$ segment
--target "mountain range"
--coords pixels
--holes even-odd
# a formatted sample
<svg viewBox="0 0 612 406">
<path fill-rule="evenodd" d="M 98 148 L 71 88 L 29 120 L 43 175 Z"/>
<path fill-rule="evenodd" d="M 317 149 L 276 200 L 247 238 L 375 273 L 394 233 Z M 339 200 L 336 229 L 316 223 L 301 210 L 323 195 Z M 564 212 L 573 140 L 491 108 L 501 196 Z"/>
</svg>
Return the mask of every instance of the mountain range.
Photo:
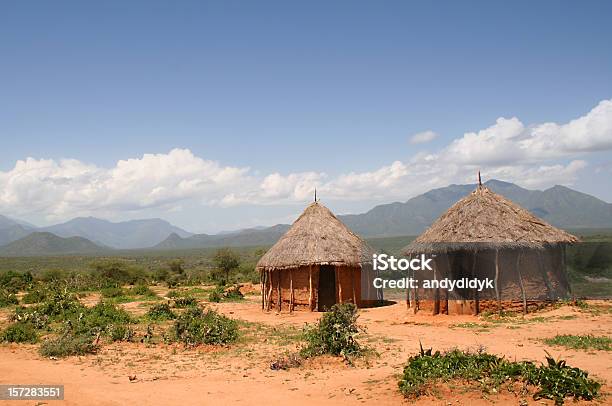
<svg viewBox="0 0 612 406">
<path fill-rule="evenodd" d="M 91 217 L 74 219 L 64 223 L 42 228 L 38 228 L 25 222 L 0 216 L 0 255 L 51 255 L 55 253 L 70 253 L 104 251 L 112 248 L 123 249 L 149 248 L 154 249 L 180 249 L 229 246 L 270 245 L 277 241 L 290 226 L 285 224 L 224 232 L 215 235 L 191 233 L 160 219 L 149 219 L 120 222 L 112 222 Z M 351 229 L 364 237 L 388 237 L 420 234 L 438 217 L 457 201 L 475 189 L 475 184 L 465 185 L 452 185 L 432 190 L 403 202 L 379 205 L 365 213 L 337 216 Z M 501 194 L 529 210 L 537 216 L 560 228 L 569 229 L 612 227 L 612 205 L 592 196 L 558 185 L 542 191 L 526 189 L 511 183 L 491 179 L 485 184 L 495 192 Z M 73 240 L 72 237 L 80 237 L 93 245 L 86 244 L 83 240 Z M 52 239 L 52 234 L 61 240 Z"/>
</svg>

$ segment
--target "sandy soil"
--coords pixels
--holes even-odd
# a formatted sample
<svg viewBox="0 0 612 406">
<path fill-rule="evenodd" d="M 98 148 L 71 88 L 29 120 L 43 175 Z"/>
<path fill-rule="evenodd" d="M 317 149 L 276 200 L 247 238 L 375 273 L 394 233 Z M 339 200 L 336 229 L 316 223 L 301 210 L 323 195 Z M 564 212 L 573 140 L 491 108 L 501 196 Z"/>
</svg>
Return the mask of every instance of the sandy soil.
<svg viewBox="0 0 612 406">
<path fill-rule="evenodd" d="M 602 381 L 612 382 L 612 352 L 596 351 L 575 351 L 545 345 L 539 340 L 559 334 L 591 334 L 612 336 L 612 314 L 595 315 L 567 306 L 529 316 L 515 323 L 488 324 L 488 327 L 466 328 L 453 326 L 462 323 L 486 323 L 474 316 L 414 315 L 407 313 L 404 302 L 389 306 L 363 310 L 359 320 L 367 330 L 364 340 L 380 354 L 351 367 L 334 358 L 323 357 L 287 371 L 272 371 L 269 364 L 281 355 L 297 348 L 296 341 L 267 338 L 263 335 L 254 340 L 241 342 L 229 348 L 208 348 L 186 349 L 178 345 L 127 343 L 107 345 L 96 355 L 55 360 L 45 359 L 38 355 L 36 346 L 14 345 L 0 345 L 0 384 L 65 384 L 66 405 L 221 405 L 233 403 L 245 405 L 304 405 L 309 404 L 336 405 L 361 404 L 382 406 L 409 403 L 397 391 L 397 377 L 408 357 L 418 351 L 420 340 L 424 346 L 442 350 L 457 347 L 463 349 L 484 346 L 489 352 L 520 360 L 544 360 L 545 351 L 568 360 L 570 364 L 587 370 Z M 262 313 L 258 296 L 248 296 L 245 302 L 211 305 L 229 316 L 251 322 L 263 329 L 297 327 L 316 321 L 320 314 L 298 312 L 291 314 Z M 419 399 L 416 404 L 462 405 L 507 404 L 553 404 L 545 401 L 534 402 L 529 396 L 521 398 L 511 393 L 496 394 L 486 398 L 478 391 L 470 391 L 448 386 L 440 389 L 437 395 Z M 132 303 L 123 306 L 128 310 L 141 313 L 142 306 Z M 610 404 L 610 396 L 584 404 Z M 15 405 L 44 404 L 16 400 Z M 136 375 L 134 382 L 127 378 Z M 607 383 L 603 391 L 610 391 Z"/>
</svg>

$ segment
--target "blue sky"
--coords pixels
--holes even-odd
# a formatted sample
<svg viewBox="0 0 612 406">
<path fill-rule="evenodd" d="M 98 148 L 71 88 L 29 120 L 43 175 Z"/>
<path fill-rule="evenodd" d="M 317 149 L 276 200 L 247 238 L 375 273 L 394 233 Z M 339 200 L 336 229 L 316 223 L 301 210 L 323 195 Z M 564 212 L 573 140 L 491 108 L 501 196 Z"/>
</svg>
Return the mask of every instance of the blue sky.
<svg viewBox="0 0 612 406">
<path fill-rule="evenodd" d="M 499 117 L 519 119 L 524 128 L 513 133 L 516 140 L 532 137 L 529 128 L 550 122 L 562 125 L 584 116 L 612 96 L 611 2 L 362 2 L 358 1 L 78 2 L 5 2 L 0 5 L 0 160 L 0 213 L 47 224 L 77 215 L 93 215 L 114 219 L 160 216 L 200 232 L 289 221 L 306 202 L 304 189 L 318 184 L 330 206 L 338 212 L 360 212 L 382 202 L 405 200 L 432 187 L 463 181 L 475 167 L 531 188 L 544 188 L 559 182 L 612 202 L 609 107 L 601 108 L 597 139 L 584 146 L 573 144 L 557 154 L 522 154 L 484 163 L 468 158 L 448 169 L 452 142 L 495 125 Z M 145 164 L 147 179 L 116 185 L 110 173 L 121 160 L 138 165 L 144 154 L 158 154 L 156 159 L 172 156 L 173 165 L 185 160 L 194 166 L 182 177 L 160 171 L 160 179 L 150 179 L 157 163 Z M 446 163 L 430 174 L 419 158 L 429 154 Z M 411 136 L 422 131 L 433 131 L 437 136 L 428 143 L 411 144 Z M 26 165 L 27 183 L 16 162 L 31 157 L 36 161 Z M 419 177 L 430 176 L 422 185 L 413 184 L 417 166 Z M 61 164 L 64 159 L 79 161 L 79 167 Z M 241 172 L 227 181 L 224 170 Z M 397 179 L 381 186 L 381 179 Z M 171 190 L 175 181 L 182 193 Z M 170 154 L 177 149 L 189 155 Z M 571 139 L 585 137 L 579 131 Z M 135 195 L 125 198 L 130 187 Z"/>
</svg>

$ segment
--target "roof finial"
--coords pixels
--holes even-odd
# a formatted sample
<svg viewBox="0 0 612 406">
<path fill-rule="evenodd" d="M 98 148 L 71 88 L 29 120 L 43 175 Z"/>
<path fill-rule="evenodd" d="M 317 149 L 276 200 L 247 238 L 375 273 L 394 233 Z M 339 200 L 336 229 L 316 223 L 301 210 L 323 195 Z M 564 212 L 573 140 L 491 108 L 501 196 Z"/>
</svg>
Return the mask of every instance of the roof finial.
<svg viewBox="0 0 612 406">
<path fill-rule="evenodd" d="M 316 204 L 317 200 L 317 193 L 316 188 L 315 186 L 314 193 L 314 201 Z"/>
<path fill-rule="evenodd" d="M 482 186 L 481 177 L 480 171 L 478 171 L 478 186 L 480 187 Z"/>
</svg>

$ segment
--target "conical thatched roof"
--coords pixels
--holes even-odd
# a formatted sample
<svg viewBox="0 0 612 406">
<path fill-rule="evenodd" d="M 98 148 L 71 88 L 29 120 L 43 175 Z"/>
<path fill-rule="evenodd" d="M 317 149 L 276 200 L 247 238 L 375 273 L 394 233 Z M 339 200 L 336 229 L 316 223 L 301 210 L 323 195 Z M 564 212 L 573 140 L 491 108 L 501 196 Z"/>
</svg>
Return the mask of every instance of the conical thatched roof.
<svg viewBox="0 0 612 406">
<path fill-rule="evenodd" d="M 311 265 L 323 265 L 360 266 L 365 263 L 371 262 L 374 251 L 358 236 L 350 230 L 328 209 L 320 203 L 316 202 L 309 205 L 286 233 L 260 260 L 257 265 L 258 270 L 269 270 L 294 268 Z"/>
<path fill-rule="evenodd" d="M 431 227 L 422 234 L 405 249 L 404 253 L 429 252 L 442 252 L 457 249 L 508 248 L 517 248 L 521 247 L 540 248 L 562 244 L 578 242 L 578 238 L 562 230 L 556 228 L 535 216 L 528 211 L 502 196 L 491 191 L 483 185 L 479 185 L 476 190 L 456 203 L 434 222 Z"/>
</svg>

